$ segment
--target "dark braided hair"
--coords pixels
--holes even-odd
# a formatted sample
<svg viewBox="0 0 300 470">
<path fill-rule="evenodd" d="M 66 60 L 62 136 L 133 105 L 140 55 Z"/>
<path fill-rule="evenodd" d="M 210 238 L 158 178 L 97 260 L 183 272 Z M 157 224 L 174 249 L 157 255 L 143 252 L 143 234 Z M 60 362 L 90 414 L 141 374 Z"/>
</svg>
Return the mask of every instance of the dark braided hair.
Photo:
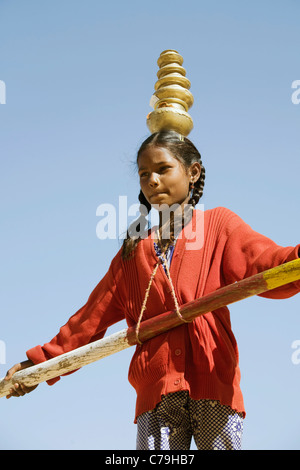
<svg viewBox="0 0 300 470">
<path fill-rule="evenodd" d="M 187 170 L 193 163 L 198 162 L 201 166 L 201 173 L 199 179 L 194 183 L 194 187 L 191 193 L 191 196 L 188 202 L 188 207 L 191 209 L 188 217 L 192 216 L 192 210 L 197 204 L 203 193 L 205 178 L 205 169 L 202 163 L 200 153 L 190 140 L 174 131 L 162 131 L 153 134 L 146 139 L 142 144 L 137 154 L 137 162 L 144 149 L 151 147 L 158 147 L 167 149 Z M 123 243 L 123 251 L 122 255 L 125 260 L 133 255 L 135 247 L 142 238 L 142 236 L 136 234 L 147 234 L 148 224 L 147 216 L 151 210 L 151 206 L 141 190 L 138 197 L 140 204 L 140 217 L 130 225 L 127 231 L 127 236 Z M 175 228 L 173 219 L 170 226 L 170 240 L 162 240 L 163 244 L 162 249 L 166 249 L 167 246 L 174 242 L 174 238 Z M 179 229 L 182 229 L 182 217 L 181 219 Z"/>
</svg>

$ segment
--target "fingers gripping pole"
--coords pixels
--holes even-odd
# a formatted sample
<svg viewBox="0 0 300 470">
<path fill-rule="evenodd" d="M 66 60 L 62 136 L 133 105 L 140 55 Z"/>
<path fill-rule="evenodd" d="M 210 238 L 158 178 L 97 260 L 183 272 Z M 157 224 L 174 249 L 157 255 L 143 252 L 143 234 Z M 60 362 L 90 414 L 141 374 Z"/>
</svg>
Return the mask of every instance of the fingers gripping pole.
<svg viewBox="0 0 300 470">
<path fill-rule="evenodd" d="M 177 326 L 181 325 L 185 322 L 189 322 L 204 314 L 254 295 L 258 295 L 290 283 L 300 280 L 300 259 L 292 261 L 221 288 L 214 292 L 181 306 L 180 311 L 182 319 L 178 316 L 176 309 L 141 322 L 139 330 L 139 338 L 142 343 Z M 137 344 L 136 333 L 136 326 L 122 330 L 107 337 L 44 362 L 15 373 L 10 381 L 0 380 L 0 397 L 8 395 L 12 384 L 19 382 L 29 387 L 72 371 L 129 347 Z"/>
</svg>

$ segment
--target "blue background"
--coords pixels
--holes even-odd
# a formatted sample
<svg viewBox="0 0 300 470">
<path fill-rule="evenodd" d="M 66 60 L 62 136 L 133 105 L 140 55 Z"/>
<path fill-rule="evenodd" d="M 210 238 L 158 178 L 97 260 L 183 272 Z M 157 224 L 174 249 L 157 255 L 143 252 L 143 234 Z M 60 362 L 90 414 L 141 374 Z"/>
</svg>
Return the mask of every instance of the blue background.
<svg viewBox="0 0 300 470">
<path fill-rule="evenodd" d="M 222 205 L 235 211 L 256 230 L 284 246 L 299 244 L 299 169 L 300 105 L 292 103 L 292 82 L 300 79 L 299 62 L 299 1 L 236 1 L 163 0 L 141 1 L 54 0 L 50 2 L 2 0 L 0 4 L 0 79 L 6 83 L 6 104 L 0 105 L 0 181 L 1 237 L 0 259 L 1 321 L 0 338 L 6 346 L 5 364 L 0 364 L 0 377 L 15 363 L 24 360 L 26 350 L 51 339 L 66 320 L 85 303 L 91 291 L 105 273 L 112 258 L 120 246 L 120 240 L 99 240 L 96 235 L 97 207 L 107 202 L 118 207 L 119 196 L 127 196 L 129 205 L 136 203 L 139 190 L 138 180 L 134 164 L 138 147 L 149 134 L 146 124 L 150 98 L 154 90 L 158 56 L 164 49 L 175 49 L 182 53 L 195 102 L 190 112 L 195 124 L 190 137 L 200 150 L 207 174 L 203 203 L 206 209 Z M 44 383 L 23 399 L 0 400 L 0 449 L 135 449 L 136 427 L 134 423 L 135 392 L 127 381 L 128 367 L 133 350 L 129 349 L 84 368 L 50 387 Z M 242 384 L 247 412 L 243 449 L 300 449 L 299 418 L 300 365 L 292 363 L 292 343 L 300 338 L 300 295 L 287 300 L 268 300 L 255 297 L 231 306 L 233 329 L 239 343 Z M 108 334 L 126 328 L 123 322 L 109 330 Z"/>
</svg>

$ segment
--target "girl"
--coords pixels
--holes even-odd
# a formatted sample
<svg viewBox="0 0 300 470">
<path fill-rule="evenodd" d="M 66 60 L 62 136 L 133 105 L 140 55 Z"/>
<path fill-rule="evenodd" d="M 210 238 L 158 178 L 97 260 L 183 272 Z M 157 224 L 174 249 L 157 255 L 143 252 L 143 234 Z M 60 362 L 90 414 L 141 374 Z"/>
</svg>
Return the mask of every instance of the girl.
<svg viewBox="0 0 300 470">
<path fill-rule="evenodd" d="M 202 212 L 194 209 L 203 193 L 205 170 L 199 153 L 190 140 L 172 131 L 152 134 L 142 145 L 137 156 L 141 190 L 139 196 L 141 216 L 130 226 L 122 247 L 113 260 L 107 273 L 94 290 L 86 303 L 60 330 L 57 336 L 43 346 L 37 346 L 27 352 L 28 361 L 16 365 L 8 371 L 6 378 L 10 379 L 17 370 L 39 363 L 103 337 L 109 326 L 126 317 L 128 326 L 136 325 L 137 346 L 130 365 L 129 380 L 137 392 L 135 420 L 137 424 L 137 449 L 189 449 L 192 436 L 198 449 L 240 449 L 245 410 L 241 391 L 237 344 L 231 329 L 229 310 L 224 307 L 208 313 L 189 323 L 182 320 L 182 325 L 142 344 L 138 336 L 140 322 L 156 315 L 175 308 L 180 317 L 180 305 L 214 291 L 221 287 L 299 257 L 299 247 L 281 247 L 253 230 L 234 213 L 222 207 Z M 300 282 L 296 281 L 263 295 L 272 298 L 287 298 L 299 292 Z M 149 229 L 146 217 L 153 206 L 159 211 L 160 221 L 158 228 Z M 24 395 L 33 389 L 17 383 L 8 397 Z M 60 378 L 47 381 L 51 385 Z"/>
</svg>

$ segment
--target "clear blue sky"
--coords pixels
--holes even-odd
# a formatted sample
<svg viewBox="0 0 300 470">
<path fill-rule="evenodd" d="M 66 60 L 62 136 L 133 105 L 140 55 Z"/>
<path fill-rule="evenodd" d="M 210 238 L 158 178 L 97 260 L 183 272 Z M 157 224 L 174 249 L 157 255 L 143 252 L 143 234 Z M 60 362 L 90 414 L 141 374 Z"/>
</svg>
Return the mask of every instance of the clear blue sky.
<svg viewBox="0 0 300 470">
<path fill-rule="evenodd" d="M 118 196 L 127 195 L 129 205 L 137 203 L 138 181 L 133 165 L 138 147 L 148 134 L 146 120 L 157 71 L 156 61 L 161 51 L 172 47 L 182 53 L 195 102 L 190 111 L 195 127 L 190 136 L 200 151 L 207 171 L 204 202 L 206 209 L 222 205 L 231 208 L 256 230 L 284 246 L 295 246 L 300 239 L 299 198 L 299 158 L 300 106 L 292 102 L 292 81 L 300 80 L 299 57 L 300 44 L 299 27 L 300 6 L 298 1 L 185 0 L 121 1 L 69 0 L 45 2 L 30 0 L 0 0 L 0 79 L 6 83 L 6 104 L 0 104 L 0 186 L 1 228 L 0 271 L 1 319 L 0 339 L 6 346 L 6 364 L 0 364 L 0 377 L 13 364 L 25 359 L 25 350 L 51 339 L 66 320 L 85 303 L 91 291 L 105 273 L 120 244 L 120 240 L 99 240 L 96 235 L 97 207 L 104 203 L 118 204 Z M 133 350 L 129 349 L 65 377 L 53 387 L 43 384 L 23 399 L 0 400 L 0 449 L 134 449 L 136 432 L 133 420 L 136 394 L 127 381 L 128 367 Z M 273 301 L 255 297 L 231 306 L 232 324 L 239 346 L 246 414 L 243 449 L 300 449 L 299 419 L 300 366 L 292 363 L 292 343 L 300 338 L 300 299 L 299 295 L 284 301 Z M 126 327 L 121 323 L 112 328 L 109 333 Z"/>
</svg>

